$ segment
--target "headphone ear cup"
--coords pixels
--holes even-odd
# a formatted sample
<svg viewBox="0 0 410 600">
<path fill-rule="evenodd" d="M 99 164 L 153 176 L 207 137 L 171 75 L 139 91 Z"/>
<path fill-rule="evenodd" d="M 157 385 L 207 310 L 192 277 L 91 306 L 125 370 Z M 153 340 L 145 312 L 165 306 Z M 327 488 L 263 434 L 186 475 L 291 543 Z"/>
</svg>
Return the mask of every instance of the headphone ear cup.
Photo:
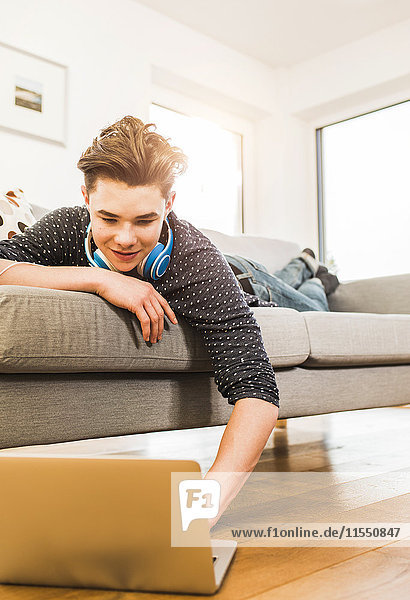
<svg viewBox="0 0 410 600">
<path fill-rule="evenodd" d="M 166 254 L 162 253 L 162 254 L 157 260 L 153 266 L 153 269 L 155 273 L 155 275 L 157 279 L 161 277 L 165 272 L 169 264 L 170 260 L 170 255 L 165 253 Z"/>
<path fill-rule="evenodd" d="M 157 280 L 164 274 L 169 264 L 173 245 L 173 233 L 167 218 L 163 221 L 166 225 L 168 230 L 168 238 L 165 246 L 159 242 L 157 244 L 147 257 L 146 257 L 143 268 L 143 276 L 148 279 Z"/>
<path fill-rule="evenodd" d="M 164 245 L 158 242 L 157 244 L 147 257 L 144 265 L 143 274 L 145 278 L 154 279 L 158 279 L 155 276 L 155 263 L 161 255 L 164 250 Z"/>
</svg>

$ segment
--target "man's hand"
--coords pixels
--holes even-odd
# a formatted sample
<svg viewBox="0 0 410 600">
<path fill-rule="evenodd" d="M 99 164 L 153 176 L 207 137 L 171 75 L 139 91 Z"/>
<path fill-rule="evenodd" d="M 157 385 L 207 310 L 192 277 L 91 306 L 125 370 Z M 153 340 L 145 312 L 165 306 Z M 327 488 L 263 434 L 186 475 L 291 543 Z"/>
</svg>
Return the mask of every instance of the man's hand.
<svg viewBox="0 0 410 600">
<path fill-rule="evenodd" d="M 135 314 L 140 321 L 144 340 L 153 343 L 159 341 L 162 337 L 164 326 L 164 313 L 174 324 L 178 323 L 176 316 L 166 300 L 158 293 L 150 283 L 115 272 L 101 270 L 101 276 L 100 281 L 96 289 L 96 293 L 114 305 L 126 309 Z"/>
</svg>

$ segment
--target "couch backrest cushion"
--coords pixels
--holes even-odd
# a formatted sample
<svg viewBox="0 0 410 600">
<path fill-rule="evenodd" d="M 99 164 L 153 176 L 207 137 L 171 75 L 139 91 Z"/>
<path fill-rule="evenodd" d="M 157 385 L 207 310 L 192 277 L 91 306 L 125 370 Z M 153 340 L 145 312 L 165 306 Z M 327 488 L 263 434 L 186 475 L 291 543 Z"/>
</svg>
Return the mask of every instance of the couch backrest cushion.
<svg viewBox="0 0 410 600">
<path fill-rule="evenodd" d="M 224 253 L 233 255 L 237 255 L 252 259 L 266 266 L 269 272 L 273 273 L 277 270 L 283 268 L 289 261 L 300 253 L 301 249 L 296 243 L 263 237 L 252 236 L 244 234 L 236 236 L 227 235 L 216 231 L 205 229 L 200 230 Z"/>
<path fill-rule="evenodd" d="M 51 210 L 49 209 L 47 209 L 41 206 L 35 204 L 31 204 L 32 211 L 36 219 L 38 220 L 41 218 Z"/>
</svg>

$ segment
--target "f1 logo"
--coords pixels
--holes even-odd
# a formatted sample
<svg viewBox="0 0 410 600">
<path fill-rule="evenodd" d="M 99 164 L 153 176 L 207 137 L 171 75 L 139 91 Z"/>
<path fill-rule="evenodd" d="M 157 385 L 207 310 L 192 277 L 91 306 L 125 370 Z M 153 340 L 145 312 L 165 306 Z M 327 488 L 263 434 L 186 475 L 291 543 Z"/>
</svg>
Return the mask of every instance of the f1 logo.
<svg viewBox="0 0 410 600">
<path fill-rule="evenodd" d="M 217 516 L 219 508 L 221 489 L 219 481 L 213 480 L 199 480 L 184 480 L 179 483 L 179 495 L 182 525 L 182 530 L 186 531 L 193 520 L 200 519 L 209 519 Z"/>
</svg>

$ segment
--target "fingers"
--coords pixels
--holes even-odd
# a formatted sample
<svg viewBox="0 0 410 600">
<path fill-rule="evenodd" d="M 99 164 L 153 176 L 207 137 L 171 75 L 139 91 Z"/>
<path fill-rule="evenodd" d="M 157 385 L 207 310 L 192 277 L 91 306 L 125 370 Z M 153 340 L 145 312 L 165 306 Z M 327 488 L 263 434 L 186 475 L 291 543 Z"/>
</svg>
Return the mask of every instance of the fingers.
<svg viewBox="0 0 410 600">
<path fill-rule="evenodd" d="M 160 317 L 152 304 L 148 302 L 144 304 L 144 308 L 149 317 L 150 321 L 150 330 L 149 339 L 151 343 L 156 343 L 158 340 L 158 334 Z M 163 321 L 163 314 L 162 319 Z"/>
<path fill-rule="evenodd" d="M 146 283 L 143 292 L 140 296 L 139 301 L 134 304 L 133 310 L 140 322 L 144 340 L 155 343 L 162 338 L 164 326 L 164 312 L 174 324 L 178 323 L 177 319 L 175 314 L 164 297 L 155 290 L 151 284 Z"/>
<path fill-rule="evenodd" d="M 156 298 L 152 298 L 151 301 L 152 305 L 156 312 L 159 318 L 158 323 L 158 341 L 162 339 L 163 332 L 164 326 L 164 311 Z"/>
<path fill-rule="evenodd" d="M 141 324 L 142 333 L 144 341 L 149 341 L 150 335 L 150 325 L 151 323 L 150 318 L 147 313 L 144 307 L 138 307 L 135 309 L 135 313 Z"/>
<path fill-rule="evenodd" d="M 169 305 L 165 298 L 158 293 L 157 293 L 156 297 L 158 301 L 161 305 L 165 313 L 168 317 L 174 324 L 178 323 L 176 316 L 174 312 Z"/>
</svg>

